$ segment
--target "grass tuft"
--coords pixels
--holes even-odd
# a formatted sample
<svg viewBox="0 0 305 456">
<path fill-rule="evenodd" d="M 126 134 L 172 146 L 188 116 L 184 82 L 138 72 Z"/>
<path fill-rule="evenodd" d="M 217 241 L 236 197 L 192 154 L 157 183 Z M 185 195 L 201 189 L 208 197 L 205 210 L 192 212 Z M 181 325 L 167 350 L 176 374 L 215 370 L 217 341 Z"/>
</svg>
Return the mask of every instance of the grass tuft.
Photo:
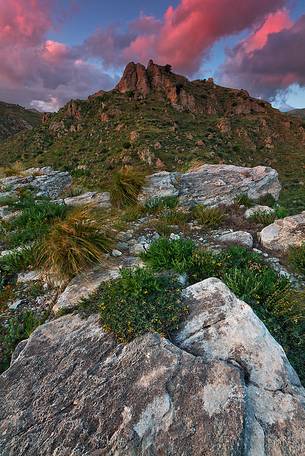
<svg viewBox="0 0 305 456">
<path fill-rule="evenodd" d="M 101 261 L 103 254 L 107 252 L 111 249 L 112 241 L 111 237 L 105 228 L 103 216 L 95 212 L 89 207 L 82 207 L 73 210 L 67 215 L 65 219 L 55 221 L 37 249 L 37 263 L 40 268 L 60 279 L 67 279 L 74 276 L 91 264 Z"/>
<path fill-rule="evenodd" d="M 216 229 L 221 225 L 224 220 L 225 216 L 223 209 L 219 208 L 210 208 L 203 205 L 198 205 L 193 208 L 192 212 L 193 216 L 198 222 L 202 226 L 207 229 Z"/>
<path fill-rule="evenodd" d="M 112 203 L 115 207 L 120 208 L 132 205 L 136 203 L 139 194 L 143 186 L 145 179 L 144 174 L 129 167 L 127 167 L 117 172 L 113 173 L 111 186 L 110 191 L 111 195 Z"/>
</svg>

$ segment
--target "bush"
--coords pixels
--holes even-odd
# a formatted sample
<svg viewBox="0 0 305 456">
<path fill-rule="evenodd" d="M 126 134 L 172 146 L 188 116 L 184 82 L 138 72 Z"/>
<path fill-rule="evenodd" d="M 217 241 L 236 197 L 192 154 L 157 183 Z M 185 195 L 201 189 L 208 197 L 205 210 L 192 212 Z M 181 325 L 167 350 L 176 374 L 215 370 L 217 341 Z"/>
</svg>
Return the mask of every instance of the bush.
<svg viewBox="0 0 305 456">
<path fill-rule="evenodd" d="M 200 225 L 207 229 L 215 229 L 219 227 L 222 223 L 225 217 L 223 210 L 219 208 L 209 208 L 202 205 L 198 205 L 193 208 L 192 213 L 193 217 L 197 220 Z"/>
<path fill-rule="evenodd" d="M 276 203 L 276 201 L 274 197 L 270 194 L 267 194 L 261 197 L 257 200 L 256 204 L 264 206 L 275 207 Z"/>
<path fill-rule="evenodd" d="M 180 290 L 175 280 L 165 276 L 157 276 L 145 269 L 140 268 L 133 270 L 122 270 L 120 278 L 103 286 L 98 297 L 97 301 L 99 305 L 102 324 L 104 330 L 114 332 L 119 342 L 127 342 L 140 335 L 150 331 L 155 331 L 167 337 L 169 336 L 171 332 L 177 330 L 182 317 L 187 311 L 180 297 Z"/>
<path fill-rule="evenodd" d="M 135 204 L 138 196 L 143 186 L 145 179 L 144 174 L 130 168 L 125 168 L 120 171 L 114 173 L 112 177 L 112 182 L 110 190 L 112 202 L 115 207 L 120 208 L 130 205 Z"/>
<path fill-rule="evenodd" d="M 250 208 L 254 205 L 254 201 L 249 198 L 247 194 L 239 194 L 241 195 L 237 195 L 237 196 L 234 200 L 234 202 L 235 204 L 240 206 L 241 205 L 245 206 L 246 208 Z"/>
<path fill-rule="evenodd" d="M 265 226 L 267 226 L 271 224 L 275 221 L 276 217 L 275 213 L 269 213 L 262 211 L 258 211 L 254 213 L 249 219 L 251 222 L 259 224 Z"/>
<path fill-rule="evenodd" d="M 305 242 L 304 244 L 298 247 L 291 247 L 289 251 L 288 257 L 288 261 L 292 268 L 297 272 L 305 276 Z"/>
<path fill-rule="evenodd" d="M 26 206 L 20 215 L 8 223 L 8 228 L 9 232 L 7 236 L 7 242 L 10 247 L 17 247 L 39 239 L 47 233 L 49 229 L 51 221 L 57 218 L 63 218 L 67 212 L 67 206 L 56 204 L 49 201 L 37 201 L 39 202 L 34 202 L 32 206 Z M 24 200 L 22 204 L 26 204 Z"/>
<path fill-rule="evenodd" d="M 36 263 L 36 255 L 35 251 L 34 246 L 26 247 L 19 250 L 12 251 L 11 253 L 0 257 L 0 269 L 7 275 L 12 275 L 25 270 L 30 266 L 34 266 Z"/>
<path fill-rule="evenodd" d="M 218 255 L 206 249 L 198 250 L 200 249 L 194 251 L 186 270 L 184 272 L 188 273 L 190 283 L 194 284 L 210 277 L 219 277 L 220 273 L 221 263 Z"/>
<path fill-rule="evenodd" d="M 10 319 L 4 324 L 0 324 L 0 344 L 1 348 L 0 351 L 1 353 L 0 372 L 4 371 L 9 367 L 10 363 L 11 356 L 19 342 L 23 340 L 28 338 L 34 330 L 46 320 L 46 315 L 40 316 L 35 315 L 32 311 L 27 311 L 22 313 L 17 316 Z"/>
<path fill-rule="evenodd" d="M 142 254 L 141 257 L 154 271 L 169 270 L 173 270 L 179 273 L 183 273 L 187 270 L 196 246 L 192 240 L 178 239 L 180 240 L 169 240 L 165 238 L 161 238 L 153 242 L 148 251 Z"/>
<path fill-rule="evenodd" d="M 157 198 L 159 197 L 152 198 L 148 201 L 146 202 L 145 207 L 148 213 L 157 213 L 165 209 L 174 209 L 177 207 L 179 199 L 175 196 L 166 196 L 168 197 L 163 197 Z"/>
<path fill-rule="evenodd" d="M 112 239 L 103 226 L 104 221 L 102 217 L 96 213 L 89 207 L 83 207 L 72 210 L 64 220 L 57 220 L 51 226 L 48 233 L 37 248 L 37 263 L 39 267 L 52 274 L 63 279 L 72 277 L 91 264 L 100 261 L 104 253 L 110 250 L 112 243 Z"/>
</svg>

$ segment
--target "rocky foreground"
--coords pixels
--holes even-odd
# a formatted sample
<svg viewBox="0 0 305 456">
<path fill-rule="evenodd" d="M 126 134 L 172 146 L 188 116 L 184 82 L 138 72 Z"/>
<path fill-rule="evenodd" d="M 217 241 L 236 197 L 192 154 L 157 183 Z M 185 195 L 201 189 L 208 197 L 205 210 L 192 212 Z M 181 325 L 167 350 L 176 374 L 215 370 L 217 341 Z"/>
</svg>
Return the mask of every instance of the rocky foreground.
<svg viewBox="0 0 305 456">
<path fill-rule="evenodd" d="M 0 454 L 6 456 L 89 456 L 94 455 L 133 456 L 137 455 L 218 456 L 299 456 L 305 452 L 305 391 L 282 349 L 248 304 L 237 298 L 221 280 L 212 277 L 184 288 L 183 301 L 190 311 L 170 341 L 156 333 L 146 334 L 126 344 L 119 344 L 113 335 L 103 332 L 99 315 L 81 316 L 77 313 L 59 317 L 61 312 L 76 310 L 80 299 L 89 296 L 102 282 L 117 279 L 120 268 L 142 265 L 137 255 L 149 249 L 151 241 L 160 235 L 153 231 L 137 237 L 135 225 L 117 235 L 117 248 L 112 251 L 113 263 L 108 268 L 97 266 L 76 276 L 60 293 L 54 289 L 49 304 L 52 310 L 47 323 L 38 327 L 29 338 L 18 345 L 12 357 L 11 365 L 0 377 Z M 280 186 L 276 171 L 267 167 L 245 168 L 221 165 L 206 165 L 188 173 L 159 173 L 148 177 L 138 201 L 146 202 L 155 197 L 176 196 L 183 208 L 201 203 L 207 206 L 230 206 L 241 193 L 253 200 L 268 195 L 279 198 Z M 268 250 L 269 254 L 261 252 L 292 280 L 279 259 L 269 256 L 285 252 L 291 246 L 301 245 L 305 239 L 305 213 L 275 221 L 261 231 L 256 240 L 253 233 L 240 230 L 211 233 L 208 241 L 214 249 L 223 244 L 237 243 L 251 249 L 257 247 Z M 22 175 L 1 179 L 2 196 L 13 196 L 29 185 L 40 195 L 47 196 L 59 204 L 75 206 L 88 204 L 108 210 L 111 206 L 110 193 L 88 192 L 78 196 L 63 196 L 62 192 L 71 185 L 71 175 L 47 168 L 29 170 Z M 26 282 L 38 279 L 40 271 L 28 271 L 18 275 L 18 280 Z M 245 221 L 256 212 L 273 212 L 266 205 L 245 210 Z M 198 226 L 191 224 L 193 238 L 199 243 L 208 242 L 197 235 Z M 17 216 L 6 207 L 2 207 L 1 218 Z M 144 219 L 136 222 L 137 229 L 148 221 Z"/>
<path fill-rule="evenodd" d="M 83 320 L 76 316 L 65 316 L 38 328 L 29 339 L 19 347 L 10 368 L 1 378 L 1 428 L 0 453 L 10 456 L 21 455 L 155 455 L 159 454 L 190 455 L 298 455 L 305 451 L 305 392 L 282 350 L 247 304 L 238 300 L 218 279 L 209 279 L 185 289 L 185 298 L 191 307 L 190 315 L 176 335 L 173 343 L 155 334 L 148 334 L 125 346 L 117 344 L 111 335 L 103 333 L 95 316 Z"/>
</svg>

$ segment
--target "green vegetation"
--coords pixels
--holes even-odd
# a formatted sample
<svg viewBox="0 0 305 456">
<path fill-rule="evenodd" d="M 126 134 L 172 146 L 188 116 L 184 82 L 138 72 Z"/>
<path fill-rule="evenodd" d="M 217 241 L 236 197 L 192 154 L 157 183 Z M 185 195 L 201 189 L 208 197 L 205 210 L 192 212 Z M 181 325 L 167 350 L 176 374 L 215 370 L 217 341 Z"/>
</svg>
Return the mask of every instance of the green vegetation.
<svg viewBox="0 0 305 456">
<path fill-rule="evenodd" d="M 271 224 L 275 221 L 276 217 L 275 213 L 270 213 L 263 211 L 258 211 L 254 213 L 249 219 L 251 222 L 259 224 L 265 226 L 267 226 Z"/>
<path fill-rule="evenodd" d="M 19 342 L 23 340 L 28 338 L 34 330 L 46 320 L 47 316 L 45 315 L 38 316 L 31 311 L 26 311 L 13 318 L 9 319 L 6 324 L 0 324 L 0 371 L 1 372 L 5 371 L 9 367 L 12 354 Z"/>
<path fill-rule="evenodd" d="M 241 194 L 237 196 L 234 201 L 236 205 L 242 205 L 246 207 L 246 208 L 250 208 L 254 205 L 254 201 L 251 199 L 245 194 Z"/>
<path fill-rule="evenodd" d="M 101 261 L 104 253 L 108 252 L 112 244 L 112 239 L 105 226 L 104 218 L 95 212 L 89 207 L 82 207 L 73 210 L 62 220 L 59 219 L 52 224 L 47 234 L 36 248 L 37 261 L 37 265 L 48 273 L 53 274 L 59 278 L 71 278 L 89 265 L 93 263 Z"/>
<path fill-rule="evenodd" d="M 42 115 L 38 111 L 28 110 L 18 105 L 11 104 L 3 102 L 0 102 L 0 141 L 4 140 L 26 128 L 35 127 L 40 124 Z"/>
<path fill-rule="evenodd" d="M 131 205 L 136 203 L 137 198 L 142 188 L 145 179 L 144 174 L 131 168 L 124 168 L 117 172 L 113 173 L 112 178 L 112 182 L 110 190 L 112 202 L 114 206 L 120 208 Z"/>
<path fill-rule="evenodd" d="M 150 331 L 159 333 L 167 337 L 175 330 L 177 330 L 182 317 L 186 314 L 187 308 L 183 304 L 180 296 L 181 292 L 178 284 L 173 277 L 166 275 L 156 275 L 146 269 L 139 268 L 134 270 L 122 270 L 120 278 L 116 280 L 103 285 L 94 298 L 95 305 L 99 310 L 103 327 L 107 331 L 114 333 L 120 342 L 127 342 L 140 335 Z M 81 304 L 82 309 L 87 305 L 92 306 L 92 298 Z"/>
<path fill-rule="evenodd" d="M 203 205 L 198 205 L 193 208 L 192 213 L 193 217 L 197 220 L 200 225 L 207 229 L 215 229 L 219 227 L 222 223 L 224 221 L 225 215 L 224 211 L 220 208 L 210 208 Z"/>
<path fill-rule="evenodd" d="M 218 254 L 207 250 L 198 249 L 192 241 L 186 240 L 173 241 L 162 238 L 153 243 L 149 251 L 142 255 L 143 260 L 155 271 L 167 271 L 171 270 L 187 274 L 190 282 L 195 283 L 210 277 L 219 277 L 239 297 L 247 302 L 252 307 L 274 336 L 283 346 L 289 358 L 303 381 L 305 380 L 305 371 L 303 359 L 305 347 L 305 296 L 292 288 L 288 280 L 278 274 L 265 263 L 262 256 L 239 246 L 232 246 Z"/>
<path fill-rule="evenodd" d="M 154 214 L 162 211 L 166 209 L 175 209 L 177 206 L 179 201 L 178 197 L 174 196 L 166 196 L 168 197 L 163 197 L 157 198 L 159 197 L 152 198 L 146 202 L 145 207 L 146 211 L 150 214 Z"/>
<path fill-rule="evenodd" d="M 290 265 L 292 266 L 295 271 L 305 276 L 305 242 L 304 244 L 298 247 L 294 247 L 290 248 L 288 256 L 288 260 Z"/>
<path fill-rule="evenodd" d="M 195 243 L 191 240 L 169 240 L 165 238 L 160 238 L 153 243 L 147 252 L 142 255 L 142 259 L 155 271 L 169 270 L 171 269 L 179 273 L 186 272 L 191 257 L 196 247 Z"/>
</svg>

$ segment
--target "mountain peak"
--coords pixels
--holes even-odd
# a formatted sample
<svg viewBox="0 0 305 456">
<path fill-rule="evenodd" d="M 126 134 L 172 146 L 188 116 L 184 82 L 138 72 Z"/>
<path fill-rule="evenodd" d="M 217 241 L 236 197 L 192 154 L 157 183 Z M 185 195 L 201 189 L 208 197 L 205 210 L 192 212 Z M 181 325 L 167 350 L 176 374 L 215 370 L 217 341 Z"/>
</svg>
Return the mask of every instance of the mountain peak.
<svg viewBox="0 0 305 456">
<path fill-rule="evenodd" d="M 154 63 L 153 60 L 149 60 L 147 68 L 140 63 L 131 62 L 127 64 L 122 77 L 116 88 L 120 93 L 132 92 L 137 98 L 142 97 L 144 98 L 152 94 L 157 95 L 162 98 L 167 98 L 173 104 L 181 102 L 180 96 L 184 86 L 189 83 L 188 79 L 183 76 L 174 74 L 171 70 L 171 65 L 166 65 L 162 66 Z"/>
</svg>

